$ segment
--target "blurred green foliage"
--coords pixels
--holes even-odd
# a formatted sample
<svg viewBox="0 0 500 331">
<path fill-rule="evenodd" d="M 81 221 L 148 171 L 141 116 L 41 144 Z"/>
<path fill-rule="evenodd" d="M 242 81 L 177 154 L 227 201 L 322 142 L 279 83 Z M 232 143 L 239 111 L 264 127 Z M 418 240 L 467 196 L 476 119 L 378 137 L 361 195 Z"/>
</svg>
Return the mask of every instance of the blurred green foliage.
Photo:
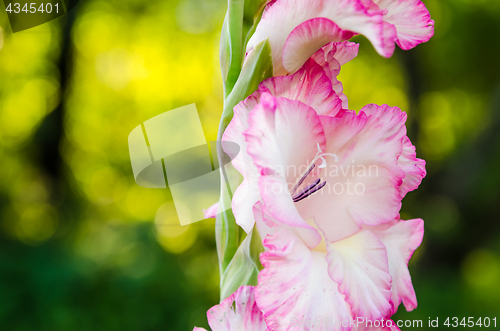
<svg viewBox="0 0 500 331">
<path fill-rule="evenodd" d="M 214 141 L 223 102 L 221 77 L 218 62 L 218 44 L 226 3 L 222 0 L 85 0 L 63 18 L 12 35 L 3 6 L 0 16 L 0 243 L 0 330 L 192 330 L 194 325 L 207 327 L 205 311 L 217 302 L 219 276 L 215 250 L 213 221 L 202 221 L 183 228 L 178 225 L 169 190 L 144 189 L 134 183 L 128 154 L 127 135 L 138 124 L 165 111 L 196 102 L 207 139 Z M 361 44 L 359 57 L 342 68 L 341 78 L 352 109 L 360 110 L 367 103 L 389 104 L 407 111 L 409 136 L 416 145 L 419 156 L 427 160 L 428 175 L 420 189 L 405 197 L 402 218 L 425 218 L 426 230 L 424 243 L 409 263 L 420 307 L 408 314 L 401 306 L 394 319 L 422 319 L 426 330 L 428 317 L 500 317 L 500 224 L 497 210 L 500 202 L 500 67 L 499 62 L 500 2 L 496 0 L 425 0 L 436 23 L 436 34 L 431 41 L 407 52 L 398 51 L 392 59 L 382 59 L 362 36 L 354 39 Z"/>
</svg>

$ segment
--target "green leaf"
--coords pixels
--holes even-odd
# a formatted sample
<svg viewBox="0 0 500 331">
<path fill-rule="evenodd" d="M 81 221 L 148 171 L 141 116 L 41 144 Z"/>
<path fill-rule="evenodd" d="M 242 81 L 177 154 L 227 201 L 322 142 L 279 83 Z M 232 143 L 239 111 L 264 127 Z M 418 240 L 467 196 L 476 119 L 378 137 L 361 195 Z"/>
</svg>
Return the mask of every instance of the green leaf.
<svg viewBox="0 0 500 331">
<path fill-rule="evenodd" d="M 232 91 L 240 74 L 245 56 L 246 44 L 255 31 L 257 25 L 260 20 L 267 1 L 268 0 L 229 0 L 228 7 L 221 34 L 220 55 L 220 59 L 222 75 L 224 86 L 224 95 L 227 97 Z"/>
<path fill-rule="evenodd" d="M 244 0 L 228 0 L 228 9 L 225 22 L 221 36 L 222 41 L 220 42 L 224 43 L 224 48 L 221 47 L 221 68 L 225 68 L 227 65 L 227 73 L 223 73 L 223 77 L 226 77 L 224 84 L 224 92 L 226 97 L 231 92 L 239 76 L 243 60 L 243 27 L 244 7 L 245 5 Z M 227 50 L 230 57 L 226 57 Z"/>
<path fill-rule="evenodd" d="M 228 17 L 228 13 L 226 13 L 221 33 L 220 46 L 220 61 L 222 78 L 225 91 L 226 89 L 226 84 L 229 71 L 230 60 L 230 56 L 229 33 L 227 26 Z"/>
<path fill-rule="evenodd" d="M 234 187 L 240 183 L 239 179 L 241 176 L 237 170 L 229 163 L 225 166 L 220 168 L 222 176 L 221 180 L 222 184 L 221 191 L 221 196 L 219 201 L 222 212 L 216 216 L 216 240 L 220 270 L 220 274 L 223 275 L 232 258 L 234 257 L 240 243 L 240 228 L 236 223 L 234 215 L 232 212 L 231 205 L 232 196 L 231 187 Z"/>
<path fill-rule="evenodd" d="M 243 241 L 237 251 L 221 278 L 221 301 L 228 297 L 241 286 L 250 285 L 256 286 L 257 284 L 259 271 L 263 268 L 260 262 L 259 256 L 264 250 L 259 233 L 254 225 L 254 228 Z"/>
<path fill-rule="evenodd" d="M 220 274 L 224 274 L 224 273 L 230 262 L 237 250 L 239 242 L 239 230 L 234 218 L 234 216 L 231 209 L 228 210 L 217 215 L 216 220 L 216 239 L 219 263 L 220 270 Z"/>
<path fill-rule="evenodd" d="M 271 48 L 267 39 L 256 45 L 255 47 L 249 55 L 241 71 L 241 73 L 232 91 L 225 100 L 222 119 L 226 124 L 224 128 L 228 125 L 233 115 L 233 110 L 234 106 L 254 92 L 262 81 L 273 76 L 273 69 Z"/>
</svg>

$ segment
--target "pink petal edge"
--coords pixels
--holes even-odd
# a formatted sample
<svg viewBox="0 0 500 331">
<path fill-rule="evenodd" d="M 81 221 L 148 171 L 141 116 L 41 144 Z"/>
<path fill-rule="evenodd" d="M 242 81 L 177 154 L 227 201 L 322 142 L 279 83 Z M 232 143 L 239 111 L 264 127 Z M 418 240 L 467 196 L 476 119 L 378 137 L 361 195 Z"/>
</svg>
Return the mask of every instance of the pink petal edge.
<svg viewBox="0 0 500 331">
<path fill-rule="evenodd" d="M 350 39 L 354 34 L 353 32 L 340 29 L 337 24 L 326 18 L 318 17 L 306 21 L 297 26 L 289 35 L 285 43 L 283 50 L 283 68 L 290 73 L 296 72 L 316 51 L 330 42 L 337 41 L 342 41 Z"/>
<path fill-rule="evenodd" d="M 365 227 L 378 236 L 387 249 L 388 253 L 389 267 L 389 271 L 393 279 L 392 290 L 392 302 L 393 306 L 392 313 L 396 312 L 402 301 L 407 311 L 411 311 L 417 307 L 417 301 L 410 274 L 408 268 L 408 263 L 415 250 L 419 247 L 422 241 L 424 233 L 424 223 L 422 219 L 415 219 L 406 221 L 397 219 L 389 223 L 373 227 Z"/>
<path fill-rule="evenodd" d="M 330 277 L 327 272 L 327 265 L 324 252 L 312 252 L 294 235 L 284 228 L 280 228 L 275 235 L 267 237 L 264 242 L 267 251 L 261 254 L 260 258 L 264 268 L 259 275 L 259 284 L 256 291 L 257 304 L 262 311 L 270 329 L 277 331 L 297 331 L 314 330 L 310 326 L 314 321 L 327 318 L 331 321 L 352 321 L 349 307 L 338 290 L 338 286 Z M 335 331 L 349 331 L 350 327 L 340 327 Z"/>
<path fill-rule="evenodd" d="M 354 317 L 363 317 L 372 320 L 376 320 L 386 317 L 391 309 L 391 293 L 390 289 L 392 280 L 390 275 L 386 248 L 376 235 L 367 230 L 363 230 L 352 236 L 344 239 L 327 245 L 327 251 L 328 271 L 333 280 L 338 283 L 340 292 L 346 296 L 346 300 L 350 305 Z"/>
</svg>

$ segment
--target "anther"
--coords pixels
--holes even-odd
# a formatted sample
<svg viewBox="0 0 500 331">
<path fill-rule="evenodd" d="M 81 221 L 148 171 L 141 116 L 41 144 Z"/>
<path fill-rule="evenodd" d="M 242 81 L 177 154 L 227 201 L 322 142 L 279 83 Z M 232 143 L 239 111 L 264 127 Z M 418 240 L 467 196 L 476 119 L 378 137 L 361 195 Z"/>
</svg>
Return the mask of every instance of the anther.
<svg viewBox="0 0 500 331">
<path fill-rule="evenodd" d="M 317 182 L 310 190 L 309 190 L 296 198 L 293 199 L 294 202 L 298 202 L 310 196 L 321 189 L 325 186 L 327 182 L 325 181 L 318 185 L 319 181 L 319 178 Z"/>
</svg>

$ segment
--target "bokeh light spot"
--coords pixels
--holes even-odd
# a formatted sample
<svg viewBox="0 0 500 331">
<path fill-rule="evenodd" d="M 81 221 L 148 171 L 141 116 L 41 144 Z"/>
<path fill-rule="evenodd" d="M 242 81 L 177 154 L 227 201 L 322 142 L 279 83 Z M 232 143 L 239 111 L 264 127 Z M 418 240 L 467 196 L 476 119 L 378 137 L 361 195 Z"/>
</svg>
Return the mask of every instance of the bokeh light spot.
<svg viewBox="0 0 500 331">
<path fill-rule="evenodd" d="M 465 259 L 462 266 L 463 275 L 468 284 L 473 287 L 486 290 L 498 287 L 498 281 L 500 278 L 500 258 L 490 251 L 485 249 L 476 249 L 469 253 Z"/>
<path fill-rule="evenodd" d="M 16 232 L 20 240 L 29 245 L 37 245 L 47 240 L 54 235 L 58 226 L 58 215 L 56 210 L 51 206 L 47 204 L 33 204 L 28 206 L 22 213 L 16 228 Z"/>
</svg>

